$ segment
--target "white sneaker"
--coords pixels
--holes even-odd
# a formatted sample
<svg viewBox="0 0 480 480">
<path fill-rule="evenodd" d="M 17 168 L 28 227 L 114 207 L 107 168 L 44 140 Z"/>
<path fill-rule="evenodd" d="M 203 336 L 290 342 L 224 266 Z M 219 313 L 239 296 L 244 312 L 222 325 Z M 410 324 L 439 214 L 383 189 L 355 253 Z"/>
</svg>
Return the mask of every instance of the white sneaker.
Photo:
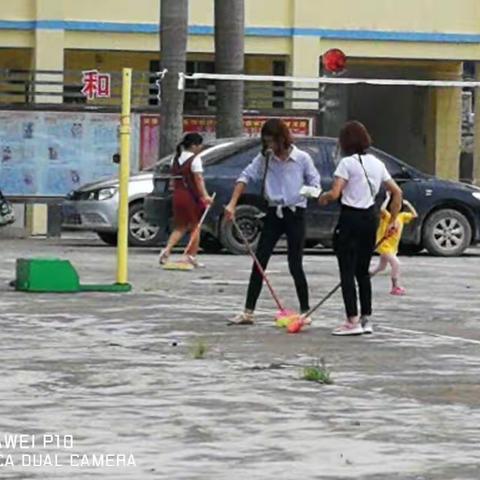
<svg viewBox="0 0 480 480">
<path fill-rule="evenodd" d="M 311 316 L 303 316 L 304 314 L 302 313 L 302 318 L 303 324 L 304 326 L 308 326 L 312 324 L 313 320 Z"/>
<path fill-rule="evenodd" d="M 360 335 L 364 333 L 364 331 L 360 322 L 353 323 L 346 321 L 345 323 L 336 328 L 332 331 L 332 335 L 341 336 L 347 336 Z"/>
<path fill-rule="evenodd" d="M 361 317 L 360 321 L 363 329 L 363 333 L 366 334 L 373 334 L 373 327 L 372 322 L 371 322 L 369 317 L 367 316 L 363 316 L 365 317 Z"/>
<path fill-rule="evenodd" d="M 254 313 L 243 312 L 230 319 L 228 322 L 229 325 L 253 325 L 254 323 Z"/>
</svg>

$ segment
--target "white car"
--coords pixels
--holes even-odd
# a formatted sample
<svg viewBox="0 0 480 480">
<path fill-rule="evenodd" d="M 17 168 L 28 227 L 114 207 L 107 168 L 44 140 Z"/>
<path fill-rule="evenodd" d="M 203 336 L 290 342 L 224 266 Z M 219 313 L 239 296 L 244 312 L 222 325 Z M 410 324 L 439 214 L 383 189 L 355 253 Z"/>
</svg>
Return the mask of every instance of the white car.
<svg viewBox="0 0 480 480">
<path fill-rule="evenodd" d="M 119 194 L 119 184 L 118 179 L 108 179 L 108 180 L 87 184 L 69 194 L 63 205 L 63 220 L 62 227 L 67 229 L 95 231 L 101 239 L 108 244 L 115 245 L 117 241 Z M 128 232 L 129 244 L 133 246 L 153 246 L 159 244 L 162 234 L 159 228 L 148 224 L 144 219 L 143 200 L 153 189 L 153 171 L 145 171 L 130 176 L 129 187 L 129 227 Z"/>
</svg>

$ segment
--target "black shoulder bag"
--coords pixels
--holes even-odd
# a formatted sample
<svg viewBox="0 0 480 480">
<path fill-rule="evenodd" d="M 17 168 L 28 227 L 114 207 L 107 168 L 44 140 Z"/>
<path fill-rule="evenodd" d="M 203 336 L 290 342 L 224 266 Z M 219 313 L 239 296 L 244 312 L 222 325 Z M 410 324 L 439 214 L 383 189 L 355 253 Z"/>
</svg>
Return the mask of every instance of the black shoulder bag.
<svg viewBox="0 0 480 480">
<path fill-rule="evenodd" d="M 373 187 L 366 170 L 364 165 L 363 162 L 361 155 L 359 153 L 359 160 L 365 175 L 370 191 L 375 206 L 375 203 L 376 195 L 375 195 Z"/>
<path fill-rule="evenodd" d="M 264 153 L 265 159 L 265 168 L 263 177 L 262 181 L 261 190 L 260 197 L 261 195 L 261 209 L 265 211 L 267 210 L 268 206 L 268 201 L 265 197 L 266 179 L 270 161 L 271 155 L 268 151 Z"/>
<path fill-rule="evenodd" d="M 11 224 L 15 222 L 15 217 L 12 205 L 3 195 L 0 190 L 0 226 L 5 226 Z"/>
</svg>

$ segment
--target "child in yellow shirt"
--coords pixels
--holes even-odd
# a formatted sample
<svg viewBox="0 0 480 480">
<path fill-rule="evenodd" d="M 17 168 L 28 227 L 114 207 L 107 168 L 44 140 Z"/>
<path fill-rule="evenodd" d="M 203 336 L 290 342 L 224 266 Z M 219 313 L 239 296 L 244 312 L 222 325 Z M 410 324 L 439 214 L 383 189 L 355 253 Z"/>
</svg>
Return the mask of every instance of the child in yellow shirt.
<svg viewBox="0 0 480 480">
<path fill-rule="evenodd" d="M 380 260 L 376 268 L 370 271 L 370 275 L 373 276 L 386 269 L 387 265 L 391 265 L 391 273 L 392 289 L 390 293 L 393 295 L 406 295 L 406 290 L 399 285 L 400 273 L 400 263 L 397 257 L 398 249 L 403 230 L 404 225 L 410 223 L 419 216 L 412 204 L 405 199 L 402 204 L 410 211 L 403 211 L 398 214 L 396 221 L 397 228 L 394 234 L 383 241 L 376 250 L 380 256 Z M 380 216 L 380 222 L 377 231 L 377 235 L 376 239 L 377 243 L 384 237 L 389 224 L 391 216 L 388 208 L 390 201 L 389 195 L 382 206 Z"/>
</svg>

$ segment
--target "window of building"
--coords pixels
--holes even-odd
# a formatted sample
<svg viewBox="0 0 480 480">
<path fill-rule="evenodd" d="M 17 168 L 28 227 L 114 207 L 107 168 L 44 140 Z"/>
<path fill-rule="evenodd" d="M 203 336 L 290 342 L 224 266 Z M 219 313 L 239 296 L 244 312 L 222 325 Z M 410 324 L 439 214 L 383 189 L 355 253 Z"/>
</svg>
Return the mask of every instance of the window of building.
<svg viewBox="0 0 480 480">
<path fill-rule="evenodd" d="M 285 105 L 284 98 L 285 100 L 285 82 L 273 82 L 273 96 L 274 100 L 272 103 L 273 108 L 283 109 Z M 283 60 L 273 60 L 273 76 L 286 76 L 286 62 Z"/>
<path fill-rule="evenodd" d="M 185 86 L 185 98 L 184 107 L 186 112 L 196 112 L 208 110 L 212 110 L 215 106 L 215 80 L 187 80 Z M 186 74 L 201 73 L 215 73 L 215 67 L 214 61 L 186 61 Z M 150 61 L 150 72 L 156 72 L 160 70 L 160 63 L 158 60 Z M 151 97 L 159 92 L 156 85 L 152 85 L 150 92 Z M 149 105 L 157 105 L 159 101 L 155 98 L 150 98 Z"/>
</svg>

